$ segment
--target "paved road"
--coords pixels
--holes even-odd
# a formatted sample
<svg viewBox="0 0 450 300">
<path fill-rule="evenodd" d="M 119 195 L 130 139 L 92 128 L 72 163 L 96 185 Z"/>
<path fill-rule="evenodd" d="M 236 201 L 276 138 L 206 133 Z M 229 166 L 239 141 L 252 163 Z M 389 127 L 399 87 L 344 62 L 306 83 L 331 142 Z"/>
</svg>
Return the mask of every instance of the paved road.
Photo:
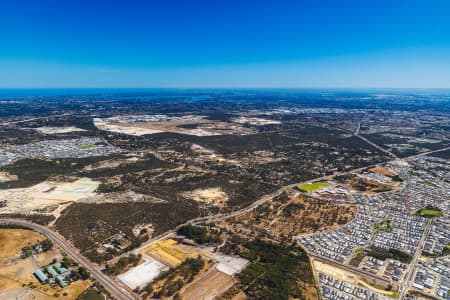
<svg viewBox="0 0 450 300">
<path fill-rule="evenodd" d="M 406 158 L 408 159 L 416 157 L 424 156 L 430 154 L 443 151 L 448 150 L 450 149 L 450 147 L 445 147 L 447 148 L 444 148 L 436 150 L 420 153 Z"/>
<path fill-rule="evenodd" d="M 11 224 L 20 225 L 34 230 L 43 234 L 61 248 L 66 253 L 69 255 L 82 266 L 86 268 L 90 272 L 92 277 L 96 279 L 112 296 L 114 299 L 121 300 L 135 300 L 136 298 L 123 288 L 119 288 L 111 279 L 100 271 L 99 267 L 95 266 L 79 253 L 77 249 L 61 236 L 58 233 L 54 232 L 43 226 L 18 219 L 0 219 L 0 223 L 5 224 Z"/>
<path fill-rule="evenodd" d="M 402 300 L 405 296 L 406 292 L 408 291 L 411 286 L 412 278 L 413 280 L 414 271 L 417 260 L 421 255 L 422 251 L 425 241 L 428 236 L 432 226 L 432 220 L 428 220 L 426 227 L 420 241 L 419 242 L 417 249 L 410 263 L 406 273 L 405 280 L 401 286 L 400 291 L 399 289 L 398 299 Z"/>
<path fill-rule="evenodd" d="M 395 154 L 389 151 L 374 143 L 366 138 L 362 136 L 358 133 L 353 135 L 359 138 L 372 146 L 382 152 L 394 158 L 398 158 Z"/>
</svg>

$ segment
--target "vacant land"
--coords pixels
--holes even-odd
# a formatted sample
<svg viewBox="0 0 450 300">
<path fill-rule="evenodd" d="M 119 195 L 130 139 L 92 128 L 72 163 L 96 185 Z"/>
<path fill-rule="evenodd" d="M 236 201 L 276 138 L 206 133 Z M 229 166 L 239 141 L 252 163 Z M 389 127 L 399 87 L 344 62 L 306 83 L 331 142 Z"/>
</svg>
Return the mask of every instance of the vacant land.
<svg viewBox="0 0 450 300">
<path fill-rule="evenodd" d="M 196 189 L 196 190 L 183 193 L 183 196 L 189 199 L 195 200 L 196 201 L 203 202 L 217 206 L 222 207 L 226 205 L 227 198 L 228 198 L 226 193 L 219 187 L 214 187 L 212 188 L 200 189 Z"/>
<path fill-rule="evenodd" d="M 383 175 L 390 177 L 393 177 L 399 175 L 396 172 L 390 169 L 380 166 L 376 166 L 368 170 L 371 172 Z"/>
<path fill-rule="evenodd" d="M 62 134 L 74 132 L 82 132 L 86 131 L 86 130 L 72 126 L 64 127 L 55 127 L 43 126 L 45 127 L 41 127 L 35 128 L 35 130 L 41 133 L 49 135 L 58 134 Z"/>
<path fill-rule="evenodd" d="M 310 197 L 294 195 L 290 198 L 282 200 L 282 198 L 262 205 L 255 210 L 242 215 L 236 218 L 229 223 L 223 222 L 216 222 L 215 226 L 233 230 L 243 235 L 249 234 L 262 233 L 271 234 L 272 236 L 293 238 L 299 235 L 306 234 L 322 230 L 329 230 L 342 225 L 350 221 L 353 217 L 356 211 L 355 206 L 348 204 L 335 204 L 328 201 L 320 200 Z"/>
<path fill-rule="evenodd" d="M 20 229 L 0 229 L 0 262 L 4 262 L 8 260 L 12 260 L 16 259 L 20 257 L 22 247 L 36 243 L 41 241 L 45 239 L 42 235 L 36 232 L 30 230 Z"/>
<path fill-rule="evenodd" d="M 181 291 L 184 287 L 206 272 L 212 267 L 212 263 L 204 260 L 200 256 L 196 258 L 189 258 L 174 268 L 170 268 L 168 272 L 161 274 L 157 280 L 148 286 L 150 291 L 151 292 L 146 293 L 146 289 L 144 289 L 144 293 L 143 299 L 149 299 L 159 298 L 168 299 Z"/>
<path fill-rule="evenodd" d="M 204 274 L 199 280 L 190 285 L 180 293 L 182 298 L 186 300 L 211 300 L 220 295 L 228 289 L 235 283 L 232 277 L 214 268 Z"/>
<path fill-rule="evenodd" d="M 168 132 L 196 136 L 210 136 L 230 134 L 242 134 L 252 132 L 249 129 L 242 126 L 238 123 L 221 122 L 216 120 L 210 120 L 206 119 L 202 116 L 193 116 L 189 119 L 171 119 L 169 116 L 167 121 L 151 121 L 129 122 L 125 119 L 128 117 L 124 116 L 122 117 L 107 119 L 95 119 L 95 125 L 102 130 L 137 136 L 149 135 Z M 150 116 L 140 116 L 143 117 L 152 117 Z"/>
</svg>

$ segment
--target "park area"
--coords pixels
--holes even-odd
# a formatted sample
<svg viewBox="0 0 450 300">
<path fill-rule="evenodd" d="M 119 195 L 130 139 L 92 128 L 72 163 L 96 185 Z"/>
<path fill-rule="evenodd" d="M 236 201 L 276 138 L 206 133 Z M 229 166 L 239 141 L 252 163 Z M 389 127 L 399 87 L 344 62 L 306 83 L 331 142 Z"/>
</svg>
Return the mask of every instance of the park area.
<svg viewBox="0 0 450 300">
<path fill-rule="evenodd" d="M 427 207 L 428 208 L 419 209 L 416 213 L 416 215 L 427 218 L 439 217 L 443 216 L 443 211 L 437 208 Z"/>
</svg>

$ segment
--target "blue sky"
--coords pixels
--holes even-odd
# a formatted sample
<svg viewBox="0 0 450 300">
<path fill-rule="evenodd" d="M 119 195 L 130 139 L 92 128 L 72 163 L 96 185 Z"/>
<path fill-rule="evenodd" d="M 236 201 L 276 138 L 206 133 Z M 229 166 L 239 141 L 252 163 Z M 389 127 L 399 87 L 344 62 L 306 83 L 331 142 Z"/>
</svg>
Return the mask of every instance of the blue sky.
<svg viewBox="0 0 450 300">
<path fill-rule="evenodd" d="M 268 1 L 238 0 L 181 1 L 169 0 L 87 1 L 16 0 L 0 2 L 0 87 L 252 87 L 450 87 L 450 2 L 444 0 L 410 1 L 396 0 L 316 0 Z"/>
</svg>

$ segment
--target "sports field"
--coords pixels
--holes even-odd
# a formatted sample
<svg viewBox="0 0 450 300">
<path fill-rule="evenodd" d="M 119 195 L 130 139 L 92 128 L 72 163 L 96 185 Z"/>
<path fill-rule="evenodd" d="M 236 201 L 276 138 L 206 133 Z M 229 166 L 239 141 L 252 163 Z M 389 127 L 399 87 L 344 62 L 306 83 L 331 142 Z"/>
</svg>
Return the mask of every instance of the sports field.
<svg viewBox="0 0 450 300">
<path fill-rule="evenodd" d="M 312 192 L 318 190 L 329 187 L 331 185 L 325 182 L 315 182 L 313 183 L 308 183 L 299 185 L 299 189 L 303 190 L 304 191 Z"/>
</svg>

